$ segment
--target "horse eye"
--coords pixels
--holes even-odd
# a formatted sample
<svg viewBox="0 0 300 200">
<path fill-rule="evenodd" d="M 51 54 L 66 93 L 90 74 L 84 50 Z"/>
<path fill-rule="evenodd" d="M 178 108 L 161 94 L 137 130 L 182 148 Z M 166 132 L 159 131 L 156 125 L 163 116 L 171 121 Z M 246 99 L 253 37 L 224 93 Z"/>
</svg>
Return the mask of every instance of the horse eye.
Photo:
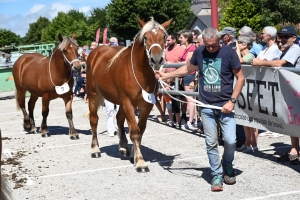
<svg viewBox="0 0 300 200">
<path fill-rule="evenodd" d="M 67 50 L 63 49 L 63 53 L 67 53 Z"/>
</svg>

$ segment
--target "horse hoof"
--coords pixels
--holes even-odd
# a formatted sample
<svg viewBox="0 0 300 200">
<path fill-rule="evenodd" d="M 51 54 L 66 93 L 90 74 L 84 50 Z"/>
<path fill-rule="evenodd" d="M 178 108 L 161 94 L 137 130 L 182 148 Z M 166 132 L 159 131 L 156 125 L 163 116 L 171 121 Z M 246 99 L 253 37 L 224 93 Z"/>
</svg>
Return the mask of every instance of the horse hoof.
<svg viewBox="0 0 300 200">
<path fill-rule="evenodd" d="M 145 173 L 150 172 L 150 171 L 148 167 L 144 168 L 136 168 L 136 171 L 140 173 Z"/>
<path fill-rule="evenodd" d="M 95 153 L 92 153 L 91 156 L 93 158 L 100 158 L 101 157 L 101 153 L 99 152 Z"/>
<path fill-rule="evenodd" d="M 79 136 L 77 135 L 75 136 L 70 136 L 70 139 L 73 140 L 78 140 L 79 138 Z"/>
<path fill-rule="evenodd" d="M 130 152 L 124 151 L 120 151 L 119 149 L 119 154 L 124 157 L 129 157 L 130 156 Z"/>
<path fill-rule="evenodd" d="M 50 137 L 50 134 L 48 133 L 46 134 L 42 134 L 42 137 L 46 137 L 44 138 L 49 137 Z"/>
</svg>

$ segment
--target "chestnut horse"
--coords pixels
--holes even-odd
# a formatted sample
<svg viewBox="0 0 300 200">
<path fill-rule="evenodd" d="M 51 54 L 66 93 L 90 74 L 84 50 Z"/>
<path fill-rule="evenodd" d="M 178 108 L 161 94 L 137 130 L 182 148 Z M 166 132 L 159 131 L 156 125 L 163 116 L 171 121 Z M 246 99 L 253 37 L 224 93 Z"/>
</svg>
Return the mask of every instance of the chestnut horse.
<svg viewBox="0 0 300 200">
<path fill-rule="evenodd" d="M 86 88 L 89 99 L 90 123 L 92 131 L 92 141 L 91 146 L 92 150 L 91 157 L 101 157 L 97 135 L 97 131 L 98 119 L 97 110 L 103 103 L 104 98 L 113 103 L 120 105 L 116 118 L 119 131 L 119 151 L 122 156 L 130 156 L 138 172 L 145 172 L 149 171 L 147 164 L 144 160 L 140 149 L 141 145 L 142 136 L 145 130 L 147 119 L 155 101 L 154 93 L 157 93 L 158 85 L 154 74 L 154 70 L 158 70 L 164 63 L 164 57 L 165 51 L 164 47 L 167 34 L 166 30 L 169 26 L 172 20 L 167 21 L 161 25 L 153 20 L 146 23 L 138 18 L 139 24 L 142 28 L 129 47 L 117 47 L 101 46 L 92 51 L 87 60 L 86 80 Z M 131 154 L 128 146 L 128 142 L 123 125 L 126 118 L 130 132 L 130 138 L 133 144 Z M 136 121 L 134 111 L 138 106 L 139 110 L 139 122 Z"/>
<path fill-rule="evenodd" d="M 43 118 L 40 129 L 41 135 L 48 138 L 49 134 L 46 121 L 49 111 L 49 105 L 50 101 L 59 97 L 65 101 L 66 114 L 69 124 L 69 134 L 71 139 L 79 139 L 78 133 L 76 131 L 73 124 L 72 106 L 73 94 L 72 90 L 74 79 L 73 81 L 72 71 L 78 71 L 82 68 L 80 62 L 78 59 L 78 45 L 76 41 L 76 36 L 74 33 L 72 37 L 62 37 L 58 34 L 59 43 L 55 48 L 51 56 L 47 57 L 37 53 L 25 54 L 18 58 L 13 67 L 12 72 L 16 89 L 16 100 L 18 108 L 21 108 L 24 118 L 24 129 L 35 133 L 37 129 L 35 125 L 33 113 L 36 101 L 40 97 L 42 97 L 42 114 Z M 29 115 L 27 114 L 25 106 L 25 96 L 27 90 L 31 93 L 28 105 Z"/>
</svg>

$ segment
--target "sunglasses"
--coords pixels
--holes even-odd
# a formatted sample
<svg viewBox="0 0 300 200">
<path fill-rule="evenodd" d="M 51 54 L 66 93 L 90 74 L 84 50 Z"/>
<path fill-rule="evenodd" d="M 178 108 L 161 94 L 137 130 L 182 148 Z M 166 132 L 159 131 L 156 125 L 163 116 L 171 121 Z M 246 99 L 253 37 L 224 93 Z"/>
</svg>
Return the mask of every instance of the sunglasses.
<svg viewBox="0 0 300 200">
<path fill-rule="evenodd" d="M 219 43 L 216 43 L 212 45 L 205 45 L 205 47 L 209 49 L 210 48 L 215 48 L 219 46 Z"/>
<path fill-rule="evenodd" d="M 279 38 L 282 39 L 288 39 L 294 36 L 295 35 L 279 35 Z"/>
</svg>

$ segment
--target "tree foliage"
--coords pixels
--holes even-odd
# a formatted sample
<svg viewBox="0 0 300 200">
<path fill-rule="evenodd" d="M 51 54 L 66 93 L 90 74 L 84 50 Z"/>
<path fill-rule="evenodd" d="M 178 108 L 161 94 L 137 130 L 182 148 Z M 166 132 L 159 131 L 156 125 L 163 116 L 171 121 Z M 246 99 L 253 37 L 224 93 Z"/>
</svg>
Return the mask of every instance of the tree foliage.
<svg viewBox="0 0 300 200">
<path fill-rule="evenodd" d="M 5 29 L 0 29 L 0 47 L 9 46 L 13 44 L 15 45 L 19 45 L 21 42 L 21 37 L 18 35 L 17 35 L 13 32 L 9 30 Z"/>
<path fill-rule="evenodd" d="M 132 39 L 138 32 L 140 28 L 139 27 L 136 18 L 138 17 L 143 20 L 148 21 L 152 15 L 157 22 L 162 23 L 172 18 L 173 18 L 173 22 L 168 32 L 176 32 L 187 27 L 189 25 L 187 21 L 191 22 L 191 20 L 194 16 L 190 10 L 191 5 L 191 1 L 187 0 L 171 0 L 167 1 L 163 0 L 138 0 L 140 1 L 132 0 L 112 0 L 110 4 L 107 7 L 107 20 L 109 25 L 109 29 L 116 34 L 116 36 L 124 40 L 127 39 Z"/>
<path fill-rule="evenodd" d="M 91 26 L 88 26 L 86 16 L 82 13 L 78 11 L 74 10 L 70 10 L 68 13 L 60 12 L 58 14 L 52 21 L 50 25 L 45 28 L 42 32 L 42 40 L 45 42 L 50 42 L 57 41 L 58 34 L 61 34 L 63 36 L 70 36 L 75 32 L 77 37 L 76 40 L 78 41 L 79 45 L 88 44 L 94 37 L 94 32 L 95 27 Z"/>
<path fill-rule="evenodd" d="M 220 29 L 226 26 L 230 26 L 234 27 L 238 29 L 245 25 L 252 27 L 255 30 L 262 30 L 266 26 L 272 26 L 281 27 L 285 24 L 296 24 L 300 22 L 300 0 L 219 0 L 219 5 L 221 8 L 221 13 L 222 17 L 220 21 Z"/>
<path fill-rule="evenodd" d="M 48 18 L 43 17 L 39 17 L 39 18 L 36 22 L 29 24 L 29 29 L 24 38 L 24 43 L 27 44 L 38 43 L 42 41 L 42 30 L 48 26 L 51 23 Z"/>
<path fill-rule="evenodd" d="M 94 27 L 94 33 L 96 32 L 97 28 L 100 28 L 101 30 L 100 38 L 104 37 L 103 36 L 103 32 L 104 28 L 108 27 L 107 19 L 106 14 L 106 8 L 95 8 L 91 11 L 91 15 L 88 19 L 88 25 Z"/>
</svg>

